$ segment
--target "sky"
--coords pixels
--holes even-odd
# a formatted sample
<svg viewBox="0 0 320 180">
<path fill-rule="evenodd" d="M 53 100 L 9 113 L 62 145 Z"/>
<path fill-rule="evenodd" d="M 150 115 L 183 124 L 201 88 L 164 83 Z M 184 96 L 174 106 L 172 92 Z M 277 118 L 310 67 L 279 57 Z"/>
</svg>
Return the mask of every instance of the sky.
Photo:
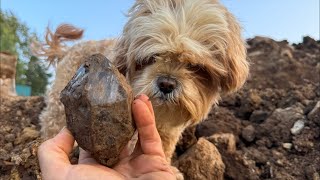
<svg viewBox="0 0 320 180">
<path fill-rule="evenodd" d="M 81 28 L 85 29 L 84 40 L 97 40 L 119 36 L 126 21 L 126 13 L 133 3 L 134 0 L 65 0 L 0 0 L 1 4 L 1 9 L 5 11 L 11 11 L 34 32 L 43 37 L 47 26 L 53 29 L 62 23 L 70 23 Z M 302 42 L 302 37 L 308 35 L 319 40 L 319 0 L 226 0 L 220 0 L 237 18 L 240 22 L 243 28 L 243 34 L 245 38 L 251 38 L 255 36 L 265 36 L 270 37 L 276 40 L 282 40 L 286 39 L 292 43 Z"/>
</svg>

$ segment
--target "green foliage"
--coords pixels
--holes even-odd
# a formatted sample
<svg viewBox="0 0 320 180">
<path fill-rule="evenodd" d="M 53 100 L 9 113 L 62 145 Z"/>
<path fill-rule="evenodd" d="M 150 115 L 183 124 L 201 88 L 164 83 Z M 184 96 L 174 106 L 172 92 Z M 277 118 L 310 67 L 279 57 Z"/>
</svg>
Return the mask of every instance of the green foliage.
<svg viewBox="0 0 320 180">
<path fill-rule="evenodd" d="M 31 86 L 32 90 L 32 95 L 39 95 L 44 94 L 45 90 L 48 83 L 48 79 L 52 75 L 46 72 L 46 68 L 37 58 L 33 56 L 29 47 L 32 39 L 37 39 L 36 34 L 29 32 L 29 28 L 24 23 L 20 22 L 18 18 L 11 12 L 4 12 L 0 9 L 0 51 L 12 53 L 18 57 L 16 80 L 17 84 L 27 85 Z"/>
</svg>

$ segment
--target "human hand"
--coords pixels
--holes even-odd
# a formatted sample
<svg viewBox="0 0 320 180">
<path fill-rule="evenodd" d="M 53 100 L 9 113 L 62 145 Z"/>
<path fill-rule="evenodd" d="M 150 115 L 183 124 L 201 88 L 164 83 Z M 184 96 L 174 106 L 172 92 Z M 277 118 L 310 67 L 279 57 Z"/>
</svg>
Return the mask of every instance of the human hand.
<svg viewBox="0 0 320 180">
<path fill-rule="evenodd" d="M 155 121 L 153 109 L 151 103 L 146 95 L 140 95 L 133 101 L 132 110 L 139 136 L 138 142 L 133 153 L 129 154 L 126 149 L 121 153 L 119 163 L 112 169 L 104 166 L 96 162 L 90 155 L 90 154 L 80 149 L 79 161 L 77 165 L 71 165 L 68 156 L 72 150 L 74 142 L 74 138 L 70 132 L 70 131 L 65 128 L 55 137 L 43 143 L 39 148 L 38 153 L 38 157 L 43 179 L 47 180 L 52 179 L 64 180 L 65 179 L 114 179 L 112 180 L 137 178 L 138 179 L 175 179 L 175 176 L 171 170 L 170 165 L 166 160 L 162 146 L 160 137 L 155 125 Z"/>
</svg>

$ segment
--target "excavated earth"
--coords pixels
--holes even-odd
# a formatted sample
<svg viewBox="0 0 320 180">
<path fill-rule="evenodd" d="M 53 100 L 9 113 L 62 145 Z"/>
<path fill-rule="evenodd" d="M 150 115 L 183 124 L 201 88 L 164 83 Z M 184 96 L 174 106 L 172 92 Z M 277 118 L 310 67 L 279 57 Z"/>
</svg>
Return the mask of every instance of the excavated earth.
<svg viewBox="0 0 320 180">
<path fill-rule="evenodd" d="M 224 179 L 297 179 L 320 180 L 320 42 L 305 36 L 302 43 L 296 44 L 290 44 L 286 41 L 276 41 L 263 37 L 257 37 L 248 40 L 248 54 L 251 65 L 251 73 L 248 81 L 240 91 L 231 95 L 224 95 L 218 106 L 213 108 L 207 119 L 195 127 L 191 127 L 186 130 L 177 146 L 174 164 L 179 164 L 179 157 L 184 157 L 191 153 L 194 146 L 201 137 L 201 142 L 208 140 L 213 143 L 218 149 L 225 166 Z M 44 97 L 10 97 L 1 95 L 0 117 L 0 179 L 40 179 L 40 173 L 36 157 L 36 150 L 40 143 L 38 115 L 45 106 Z M 202 175 L 209 172 L 200 172 L 195 169 L 187 169 L 190 176 L 185 176 L 186 180 L 195 177 L 211 177 Z M 76 152 L 70 155 L 72 162 L 76 161 Z M 190 155 L 191 163 L 198 163 L 199 159 L 192 160 Z M 185 171 L 187 166 L 181 165 L 180 170 Z M 210 156 L 210 151 L 200 151 L 206 153 Z M 221 141 L 222 136 L 225 141 Z M 203 173 L 198 176 L 197 173 Z"/>
</svg>

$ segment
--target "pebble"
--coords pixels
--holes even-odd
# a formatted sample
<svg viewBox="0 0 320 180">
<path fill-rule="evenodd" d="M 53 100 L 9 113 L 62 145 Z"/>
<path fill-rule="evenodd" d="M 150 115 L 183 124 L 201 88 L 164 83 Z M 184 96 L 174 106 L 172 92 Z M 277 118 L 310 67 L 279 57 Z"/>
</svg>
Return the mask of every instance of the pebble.
<svg viewBox="0 0 320 180">
<path fill-rule="evenodd" d="M 2 160 L 6 161 L 10 159 L 10 156 L 8 152 L 4 149 L 0 149 L 0 160 Z"/>
<path fill-rule="evenodd" d="M 305 122 L 303 120 L 299 120 L 297 121 L 296 121 L 291 129 L 292 130 L 290 130 L 293 135 L 297 135 L 301 132 L 305 125 Z"/>
<path fill-rule="evenodd" d="M 292 148 L 293 144 L 291 143 L 284 143 L 282 144 L 283 148 L 284 148 L 288 150 L 290 150 Z"/>
<path fill-rule="evenodd" d="M 9 134 L 5 135 L 5 140 L 8 142 L 13 142 L 15 139 L 15 135 L 13 134 Z"/>
<path fill-rule="evenodd" d="M 252 122 L 257 123 L 262 123 L 266 118 L 267 120 L 268 114 L 268 112 L 260 110 L 255 110 L 251 115 L 249 120 Z"/>
<path fill-rule="evenodd" d="M 13 150 L 13 145 L 10 141 L 9 143 L 6 143 L 3 148 L 4 149 L 9 152 Z"/>
<path fill-rule="evenodd" d="M 309 112 L 308 116 L 307 116 L 309 120 L 311 120 L 315 122 L 316 124 L 320 125 L 320 101 L 317 102 L 317 103 L 311 111 L 312 112 Z"/>
<path fill-rule="evenodd" d="M 33 140 L 37 138 L 38 136 L 39 138 L 40 133 L 36 130 L 30 127 L 27 127 L 23 129 L 22 134 L 20 137 L 15 140 L 15 144 L 20 144 L 22 142 Z"/>
<path fill-rule="evenodd" d="M 22 114 L 21 110 L 18 110 L 16 113 L 17 116 L 22 116 Z"/>
<path fill-rule="evenodd" d="M 243 129 L 241 134 L 244 139 L 249 142 L 252 142 L 255 138 L 255 129 L 252 125 L 248 125 L 250 126 L 247 126 Z"/>
</svg>

